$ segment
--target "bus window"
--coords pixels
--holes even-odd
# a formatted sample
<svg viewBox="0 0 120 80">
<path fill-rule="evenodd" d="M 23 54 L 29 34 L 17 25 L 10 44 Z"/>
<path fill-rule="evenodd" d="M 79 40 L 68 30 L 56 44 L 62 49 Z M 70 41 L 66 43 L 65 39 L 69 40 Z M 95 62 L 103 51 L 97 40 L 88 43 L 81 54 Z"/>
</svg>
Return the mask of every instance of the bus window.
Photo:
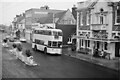
<svg viewBox="0 0 120 80">
<path fill-rule="evenodd" d="M 58 32 L 58 36 L 62 36 L 63 35 L 62 32 Z"/>
<path fill-rule="evenodd" d="M 51 46 L 51 41 L 48 41 L 48 46 Z"/>
<path fill-rule="evenodd" d="M 51 31 L 47 31 L 49 30 L 45 31 L 45 35 L 51 35 Z"/>
<path fill-rule="evenodd" d="M 61 47 L 62 43 L 63 42 L 58 42 L 58 47 Z"/>
<path fill-rule="evenodd" d="M 55 42 L 53 41 L 52 45 L 53 47 L 57 47 L 57 42 Z"/>
<path fill-rule="evenodd" d="M 39 30 L 39 34 L 42 34 L 42 32 L 43 31 Z"/>
<path fill-rule="evenodd" d="M 50 31 L 48 31 L 48 35 L 52 35 L 52 32 Z"/>
<path fill-rule="evenodd" d="M 34 30 L 34 33 L 37 34 L 38 34 L 38 30 Z"/>
<path fill-rule="evenodd" d="M 53 35 L 57 35 L 57 32 L 55 31 L 53 31 Z"/>
</svg>

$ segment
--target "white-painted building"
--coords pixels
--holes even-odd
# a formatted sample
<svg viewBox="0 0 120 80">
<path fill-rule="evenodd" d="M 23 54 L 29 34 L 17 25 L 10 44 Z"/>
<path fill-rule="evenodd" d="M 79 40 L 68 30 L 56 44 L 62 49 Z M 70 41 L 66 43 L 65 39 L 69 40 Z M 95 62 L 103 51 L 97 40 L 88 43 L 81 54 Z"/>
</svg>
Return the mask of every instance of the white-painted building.
<svg viewBox="0 0 120 80">
<path fill-rule="evenodd" d="M 119 57 L 120 55 L 120 23 L 120 2 L 115 2 L 111 0 L 88 0 L 84 2 L 80 2 L 78 3 L 77 14 L 77 51 L 84 52 L 88 51 L 86 52 L 89 54 L 93 54 L 94 49 L 98 49 L 101 54 L 102 49 L 105 53 L 106 53 L 110 54 L 110 58 L 112 58 Z"/>
</svg>

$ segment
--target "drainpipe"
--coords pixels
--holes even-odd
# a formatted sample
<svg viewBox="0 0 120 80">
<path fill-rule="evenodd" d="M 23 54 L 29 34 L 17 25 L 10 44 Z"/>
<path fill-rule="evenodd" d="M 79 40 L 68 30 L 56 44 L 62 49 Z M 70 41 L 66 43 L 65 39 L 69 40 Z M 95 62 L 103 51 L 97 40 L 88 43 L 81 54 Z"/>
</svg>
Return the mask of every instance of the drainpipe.
<svg viewBox="0 0 120 80">
<path fill-rule="evenodd" d="M 77 26 L 76 31 L 76 35 L 79 36 L 78 32 L 79 30 L 79 12 L 77 12 Z M 76 48 L 77 46 L 76 51 L 80 50 L 79 49 L 79 39 L 77 37 L 77 39 Z"/>
</svg>

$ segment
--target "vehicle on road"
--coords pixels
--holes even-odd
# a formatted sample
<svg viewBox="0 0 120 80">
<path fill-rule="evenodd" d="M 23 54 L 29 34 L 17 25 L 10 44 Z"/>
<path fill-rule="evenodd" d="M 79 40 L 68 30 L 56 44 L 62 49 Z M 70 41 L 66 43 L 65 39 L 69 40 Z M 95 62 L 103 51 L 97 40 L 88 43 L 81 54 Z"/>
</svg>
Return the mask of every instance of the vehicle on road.
<svg viewBox="0 0 120 80">
<path fill-rule="evenodd" d="M 62 38 L 63 35 L 62 30 L 58 29 L 43 28 L 34 28 L 33 33 L 33 37 L 32 48 L 35 50 L 40 50 L 45 52 L 43 53 L 57 54 L 62 54 L 62 44 L 63 36 Z"/>
<path fill-rule="evenodd" d="M 20 38 L 21 43 L 22 42 L 26 42 L 26 39 L 22 37 L 23 38 Z"/>
</svg>

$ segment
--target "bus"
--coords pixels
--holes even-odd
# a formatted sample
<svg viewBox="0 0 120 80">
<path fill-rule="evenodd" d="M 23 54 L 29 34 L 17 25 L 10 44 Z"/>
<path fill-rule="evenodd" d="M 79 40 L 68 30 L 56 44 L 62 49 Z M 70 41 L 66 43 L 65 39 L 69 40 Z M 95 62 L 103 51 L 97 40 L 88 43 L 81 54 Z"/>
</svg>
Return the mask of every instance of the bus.
<svg viewBox="0 0 120 80">
<path fill-rule="evenodd" d="M 54 29 L 42 28 L 34 28 L 33 33 L 32 47 L 34 50 L 38 50 L 43 51 L 46 55 L 46 53 L 55 54 L 62 54 L 62 44 L 63 36 L 62 38 L 63 35 L 62 30 L 58 29 Z"/>
</svg>

